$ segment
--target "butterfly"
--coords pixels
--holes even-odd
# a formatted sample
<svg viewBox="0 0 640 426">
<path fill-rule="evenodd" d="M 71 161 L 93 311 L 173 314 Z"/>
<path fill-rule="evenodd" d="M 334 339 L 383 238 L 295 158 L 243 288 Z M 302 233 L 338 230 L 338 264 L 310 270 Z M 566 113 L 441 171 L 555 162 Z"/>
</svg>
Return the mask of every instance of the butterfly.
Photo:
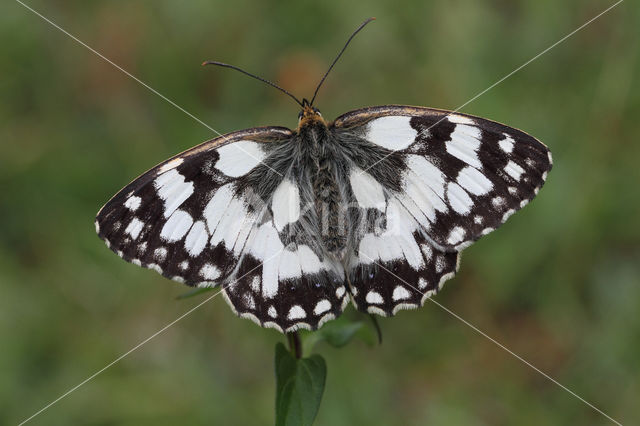
<svg viewBox="0 0 640 426">
<path fill-rule="evenodd" d="M 351 36 L 315 90 L 312 101 L 300 100 L 275 84 L 233 66 L 217 62 L 206 62 L 232 68 L 272 85 L 292 97 L 301 107 L 297 128 L 259 127 L 229 133 L 198 145 L 159 164 L 122 189 L 99 211 L 95 223 L 98 236 L 124 260 L 156 271 L 173 280 L 197 287 L 219 287 L 234 313 L 264 326 L 288 333 L 301 328 L 313 330 L 339 316 L 350 302 L 359 310 L 389 317 L 400 310 L 419 307 L 457 273 L 461 250 L 498 227 L 537 195 L 552 166 L 551 153 L 545 145 L 522 131 L 472 115 L 424 107 L 390 105 L 369 107 L 348 112 L 328 123 L 313 104 L 321 84 L 355 35 L 372 19 L 368 19 Z"/>
</svg>

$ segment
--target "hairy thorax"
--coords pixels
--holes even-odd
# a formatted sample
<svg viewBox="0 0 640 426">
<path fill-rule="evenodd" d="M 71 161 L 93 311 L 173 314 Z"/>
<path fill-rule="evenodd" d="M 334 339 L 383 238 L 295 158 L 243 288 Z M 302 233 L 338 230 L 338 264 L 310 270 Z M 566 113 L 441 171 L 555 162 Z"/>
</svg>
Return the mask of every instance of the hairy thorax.
<svg viewBox="0 0 640 426">
<path fill-rule="evenodd" d="M 298 130 L 300 142 L 307 145 L 305 151 L 308 156 L 308 170 L 322 243 L 326 251 L 338 260 L 342 261 L 346 253 L 346 226 L 342 212 L 345 202 L 339 183 L 338 172 L 335 167 L 336 161 L 336 153 L 333 140 L 325 121 L 317 114 L 302 117 Z"/>
</svg>

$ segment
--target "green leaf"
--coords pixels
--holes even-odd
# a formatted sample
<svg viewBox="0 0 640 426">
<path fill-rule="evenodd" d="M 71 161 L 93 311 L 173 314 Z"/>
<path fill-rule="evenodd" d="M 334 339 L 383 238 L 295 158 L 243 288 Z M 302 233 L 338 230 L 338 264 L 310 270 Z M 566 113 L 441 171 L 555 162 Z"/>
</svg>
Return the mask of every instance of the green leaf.
<svg viewBox="0 0 640 426">
<path fill-rule="evenodd" d="M 353 323 L 341 324 L 335 327 L 329 327 L 325 330 L 321 330 L 320 334 L 323 336 L 325 341 L 330 345 L 334 347 L 339 348 L 344 346 L 352 340 L 352 339 L 364 325 L 362 322 L 351 322 Z"/>
<path fill-rule="evenodd" d="M 213 287 L 204 287 L 202 288 L 198 288 L 192 289 L 176 297 L 176 300 L 179 300 L 188 298 L 196 296 L 210 291 L 214 289 Z"/>
<path fill-rule="evenodd" d="M 275 350 L 276 396 L 276 426 L 311 426 L 318 412 L 324 389 L 326 377 L 326 364 L 323 358 L 316 354 L 306 358 L 296 359 L 286 348 L 282 343 L 277 343 Z"/>
<path fill-rule="evenodd" d="M 336 348 L 340 348 L 344 346 L 354 339 L 359 339 L 369 346 L 374 346 L 379 340 L 375 322 L 365 321 L 360 320 L 356 321 L 345 317 L 341 317 L 336 320 L 329 322 L 320 329 L 314 332 L 303 333 L 303 353 L 310 353 L 316 345 L 323 341 Z"/>
</svg>

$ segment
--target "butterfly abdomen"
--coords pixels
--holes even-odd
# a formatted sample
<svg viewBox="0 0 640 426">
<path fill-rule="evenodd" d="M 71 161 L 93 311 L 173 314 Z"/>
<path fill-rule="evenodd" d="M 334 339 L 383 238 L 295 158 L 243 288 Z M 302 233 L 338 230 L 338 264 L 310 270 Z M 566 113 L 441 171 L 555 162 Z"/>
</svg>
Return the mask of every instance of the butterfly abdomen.
<svg viewBox="0 0 640 426">
<path fill-rule="evenodd" d="M 316 169 L 312 179 L 313 190 L 315 197 L 315 207 L 317 215 L 320 218 L 321 236 L 324 247 L 338 259 L 344 258 L 346 244 L 345 225 L 341 219 L 341 206 L 343 201 L 340 190 L 336 181 L 336 177 L 331 158 L 327 155 L 323 155 L 318 160 Z"/>
</svg>

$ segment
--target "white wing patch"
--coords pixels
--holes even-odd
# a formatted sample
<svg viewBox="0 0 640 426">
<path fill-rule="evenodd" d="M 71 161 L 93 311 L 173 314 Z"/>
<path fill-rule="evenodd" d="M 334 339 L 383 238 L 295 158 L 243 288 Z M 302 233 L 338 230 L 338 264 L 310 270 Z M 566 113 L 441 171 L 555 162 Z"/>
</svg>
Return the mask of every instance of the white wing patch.
<svg viewBox="0 0 640 426">
<path fill-rule="evenodd" d="M 206 226 L 203 221 L 196 221 L 191 228 L 185 240 L 185 248 L 191 257 L 195 257 L 199 255 L 204 249 L 209 239 L 208 233 L 206 229 Z"/>
<path fill-rule="evenodd" d="M 166 222 L 161 230 L 160 237 L 166 241 L 170 242 L 174 242 L 182 239 L 190 229 L 194 219 L 186 212 L 182 210 L 175 210 Z"/>
<path fill-rule="evenodd" d="M 375 208 L 384 212 L 385 206 L 385 198 L 383 188 L 373 177 L 356 166 L 353 166 L 349 176 L 351 187 L 358 203 L 361 208 Z"/>
<path fill-rule="evenodd" d="M 218 189 L 205 207 L 203 213 L 205 219 L 209 230 L 214 231 L 224 214 L 226 208 L 234 197 L 232 184 L 226 184 Z"/>
<path fill-rule="evenodd" d="M 295 306 L 292 306 L 288 313 L 287 318 L 290 320 L 302 319 L 306 318 L 306 313 L 302 307 L 298 305 L 293 305 Z"/>
<path fill-rule="evenodd" d="M 298 279 L 302 277 L 302 272 L 300 263 L 299 258 L 297 252 L 293 252 L 289 250 L 284 250 L 280 257 L 280 263 L 278 269 L 278 274 L 279 280 L 292 279 Z"/>
<path fill-rule="evenodd" d="M 163 173 L 171 169 L 173 169 L 177 167 L 181 164 L 183 163 L 184 159 L 179 157 L 172 160 L 168 162 L 162 166 L 160 168 L 158 171 L 159 173 Z"/>
<path fill-rule="evenodd" d="M 414 174 L 418 176 L 421 181 L 441 200 L 444 198 L 444 188 L 446 179 L 445 176 L 440 169 L 423 157 L 416 155 L 408 155 L 406 161 L 408 167 Z"/>
<path fill-rule="evenodd" d="M 167 251 L 168 250 L 164 247 L 159 247 L 154 250 L 154 257 L 157 261 L 162 262 L 166 259 Z"/>
<path fill-rule="evenodd" d="M 519 166 L 519 165 L 512 161 L 509 161 L 505 167 L 505 172 L 510 176 L 517 181 L 519 181 L 521 176 L 524 172 L 523 168 Z"/>
<path fill-rule="evenodd" d="M 467 215 L 471 210 L 473 206 L 473 202 L 468 193 L 459 185 L 451 180 L 447 187 L 447 198 L 453 210 L 462 215 Z"/>
<path fill-rule="evenodd" d="M 254 218 L 246 209 L 244 201 L 241 197 L 236 196 L 231 199 L 228 205 L 224 206 L 219 206 L 219 210 L 224 210 L 224 213 L 217 224 L 215 228 L 209 227 L 212 232 L 210 242 L 212 246 L 216 246 L 222 242 L 227 249 L 232 250 L 246 221 L 253 223 Z"/>
<path fill-rule="evenodd" d="M 377 292 L 373 291 L 369 291 L 366 296 L 366 301 L 371 304 L 380 304 L 384 303 L 384 300 L 381 295 Z"/>
<path fill-rule="evenodd" d="M 396 286 L 394 289 L 392 297 L 393 301 L 396 301 L 410 298 L 411 294 L 407 289 L 401 286 Z"/>
<path fill-rule="evenodd" d="M 314 308 L 314 314 L 316 315 L 320 315 L 327 311 L 331 310 L 331 304 L 329 300 L 325 299 L 323 299 L 318 302 Z"/>
<path fill-rule="evenodd" d="M 200 271 L 200 275 L 206 280 L 209 281 L 213 281 L 218 278 L 220 277 L 221 273 L 219 269 L 214 265 L 207 263 L 202 267 Z"/>
<path fill-rule="evenodd" d="M 288 224 L 298 220 L 300 215 L 300 196 L 298 186 L 293 183 L 287 178 L 284 178 L 273 194 L 272 203 L 272 207 L 274 223 L 279 232 Z"/>
<path fill-rule="evenodd" d="M 320 271 L 322 265 L 318 257 L 308 246 L 304 245 L 299 245 L 298 248 L 297 253 L 302 271 L 304 273 L 308 274 L 312 274 L 316 273 Z"/>
<path fill-rule="evenodd" d="M 510 154 L 513 150 L 514 145 L 515 141 L 509 135 L 505 134 L 504 135 L 504 139 L 503 139 L 498 142 L 499 146 L 505 153 Z"/>
<path fill-rule="evenodd" d="M 475 124 L 474 120 L 468 117 L 466 117 L 461 115 L 451 113 L 451 114 L 447 115 L 447 120 L 452 123 L 459 124 L 467 124 L 471 125 Z"/>
<path fill-rule="evenodd" d="M 246 174 L 264 160 L 265 156 L 264 152 L 258 143 L 251 141 L 239 141 L 234 143 L 223 146 L 217 149 L 220 156 L 219 160 L 215 163 L 215 168 L 230 177 L 239 177 Z"/>
<path fill-rule="evenodd" d="M 463 227 L 457 226 L 452 229 L 449 235 L 447 242 L 452 245 L 455 245 L 463 241 L 466 235 L 466 231 Z"/>
<path fill-rule="evenodd" d="M 417 132 L 410 124 L 411 117 L 407 116 L 387 116 L 372 120 L 367 126 L 365 138 L 371 142 L 387 149 L 395 151 L 404 149 L 411 145 L 415 140 Z"/>
<path fill-rule="evenodd" d="M 257 231 L 255 239 L 249 247 L 251 254 L 256 258 L 263 261 L 262 270 L 262 295 L 266 298 L 272 298 L 277 294 L 278 288 L 278 269 L 283 246 L 279 238 L 277 230 L 273 227 L 271 223 L 264 223 Z"/>
<path fill-rule="evenodd" d="M 192 182 L 185 182 L 185 178 L 173 168 L 160 175 L 156 178 L 154 182 L 158 195 L 164 202 L 165 209 L 163 213 L 166 218 L 170 217 L 177 208 L 194 193 L 194 186 Z"/>
<path fill-rule="evenodd" d="M 130 210 L 135 212 L 139 207 L 141 203 L 141 198 L 136 196 L 131 196 L 125 201 L 124 206 Z"/>
<path fill-rule="evenodd" d="M 415 218 L 424 224 L 435 221 L 437 211 L 445 212 L 448 208 L 444 201 L 445 184 L 445 180 L 444 176 L 440 170 L 426 159 L 416 155 L 408 155 L 406 160 L 407 168 L 404 172 L 403 177 L 403 186 L 405 197 L 401 197 L 400 199 L 407 210 L 411 211 Z M 427 220 L 420 220 L 421 216 Z"/>
<path fill-rule="evenodd" d="M 457 178 L 457 183 L 467 191 L 472 194 L 478 196 L 488 194 L 493 188 L 493 183 L 479 171 L 475 167 L 467 166 L 460 171 Z"/>
<path fill-rule="evenodd" d="M 125 230 L 125 233 L 130 235 L 134 240 L 137 239 L 145 224 L 138 219 L 134 217 L 129 224 Z"/>
<path fill-rule="evenodd" d="M 480 129 L 474 126 L 462 124 L 457 124 L 450 137 L 450 139 L 446 144 L 446 149 L 448 153 L 468 164 L 477 168 L 481 168 L 482 165 L 478 157 L 477 152 L 480 146 Z"/>
</svg>

